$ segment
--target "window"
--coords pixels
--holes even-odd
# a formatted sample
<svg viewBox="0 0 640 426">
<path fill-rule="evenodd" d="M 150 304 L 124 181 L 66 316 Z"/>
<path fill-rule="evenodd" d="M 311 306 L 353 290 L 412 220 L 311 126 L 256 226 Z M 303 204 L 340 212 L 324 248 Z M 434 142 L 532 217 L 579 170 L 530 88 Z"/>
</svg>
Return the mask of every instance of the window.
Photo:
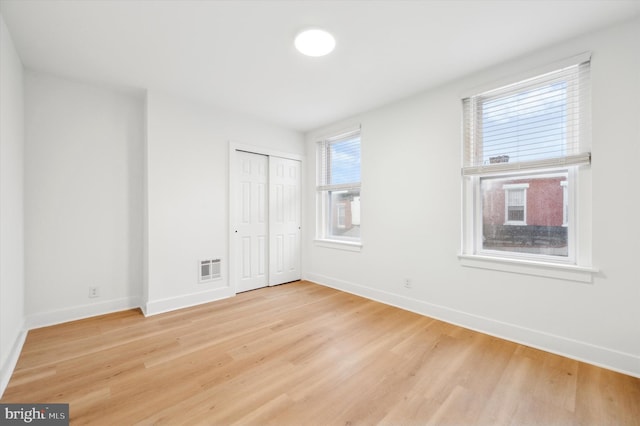
<svg viewBox="0 0 640 426">
<path fill-rule="evenodd" d="M 346 202 L 342 202 L 337 206 L 338 210 L 338 216 L 337 220 L 338 220 L 337 224 L 338 228 L 342 229 L 346 227 Z"/>
<path fill-rule="evenodd" d="M 360 243 L 360 187 L 361 183 L 360 170 L 361 159 L 360 152 L 360 129 L 333 136 L 317 143 L 318 172 L 317 191 L 318 219 L 317 238 L 321 240 L 330 240 L 349 243 Z"/>
<path fill-rule="evenodd" d="M 505 225 L 526 225 L 526 190 L 529 186 L 528 182 L 521 184 L 506 184 L 502 186 L 505 192 Z"/>
<path fill-rule="evenodd" d="M 573 202 L 572 193 L 582 172 L 590 163 L 591 156 L 588 150 L 588 120 L 589 104 L 588 81 L 590 62 L 590 55 L 583 55 L 572 63 L 547 73 L 512 84 L 487 91 L 463 99 L 464 121 L 464 163 L 462 168 L 464 195 L 463 254 L 577 265 L 584 256 L 579 256 L 576 235 L 579 228 L 576 221 L 579 202 Z"/>
<path fill-rule="evenodd" d="M 563 200 L 563 221 L 562 226 L 568 226 L 568 221 L 569 223 L 568 216 L 569 209 L 568 204 L 568 192 L 567 181 L 563 179 L 560 183 L 560 184 L 562 188 Z"/>
</svg>

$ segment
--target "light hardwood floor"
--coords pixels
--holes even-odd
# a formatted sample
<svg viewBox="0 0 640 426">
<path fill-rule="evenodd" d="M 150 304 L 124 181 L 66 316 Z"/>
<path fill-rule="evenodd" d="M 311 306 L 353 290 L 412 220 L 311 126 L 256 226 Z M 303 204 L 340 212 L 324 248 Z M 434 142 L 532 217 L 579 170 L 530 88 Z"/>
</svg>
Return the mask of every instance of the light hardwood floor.
<svg viewBox="0 0 640 426">
<path fill-rule="evenodd" d="M 624 375 L 478 333 L 305 281 L 244 293 L 230 299 L 147 318 L 132 310 L 30 331 L 16 369 L 1 402 L 70 402 L 71 424 L 114 425 L 143 424 L 225 424 L 328 425 L 365 424 L 414 425 L 640 425 L 640 379 Z"/>
</svg>

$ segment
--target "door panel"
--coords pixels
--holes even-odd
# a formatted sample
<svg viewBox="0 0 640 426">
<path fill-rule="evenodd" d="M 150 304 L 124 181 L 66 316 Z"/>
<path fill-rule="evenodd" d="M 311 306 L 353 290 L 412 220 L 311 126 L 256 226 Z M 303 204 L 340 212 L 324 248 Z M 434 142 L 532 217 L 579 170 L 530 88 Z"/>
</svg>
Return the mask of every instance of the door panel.
<svg viewBox="0 0 640 426">
<path fill-rule="evenodd" d="M 236 155 L 238 175 L 237 177 L 240 190 L 236 197 L 237 206 L 236 211 L 241 213 L 237 223 L 236 236 L 236 257 L 239 270 L 233 272 L 237 275 L 236 292 L 241 292 L 267 286 L 268 282 L 268 213 L 267 209 L 268 197 L 268 157 L 261 155 L 237 151 Z"/>
<path fill-rule="evenodd" d="M 270 188 L 269 207 L 270 220 L 269 225 L 270 242 L 269 275 L 269 285 L 275 285 L 301 279 L 300 264 L 300 194 L 301 178 L 300 174 L 301 168 L 300 161 L 271 156 L 269 160 L 269 184 Z"/>
</svg>

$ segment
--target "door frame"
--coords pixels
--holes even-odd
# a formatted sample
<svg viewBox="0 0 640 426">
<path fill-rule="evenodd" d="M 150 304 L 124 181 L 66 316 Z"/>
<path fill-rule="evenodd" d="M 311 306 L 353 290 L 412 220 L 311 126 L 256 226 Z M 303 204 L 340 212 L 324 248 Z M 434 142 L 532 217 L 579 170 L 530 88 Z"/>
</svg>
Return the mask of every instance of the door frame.
<svg viewBox="0 0 640 426">
<path fill-rule="evenodd" d="M 236 151 L 241 151 L 270 157 L 273 156 L 300 161 L 301 177 L 300 206 L 301 222 L 303 215 L 302 213 L 304 204 L 304 192 L 302 189 L 304 186 L 304 155 L 280 151 L 264 147 L 235 142 L 230 140 L 228 144 L 228 171 L 229 191 L 227 196 L 228 210 L 228 246 L 229 250 L 228 255 L 228 268 L 229 286 L 237 295 L 237 277 L 236 240 L 234 231 L 236 226 L 235 219 L 238 215 L 236 208 L 235 195 L 237 191 L 237 172 Z M 302 248 L 302 233 L 300 240 L 301 241 L 300 248 Z"/>
</svg>

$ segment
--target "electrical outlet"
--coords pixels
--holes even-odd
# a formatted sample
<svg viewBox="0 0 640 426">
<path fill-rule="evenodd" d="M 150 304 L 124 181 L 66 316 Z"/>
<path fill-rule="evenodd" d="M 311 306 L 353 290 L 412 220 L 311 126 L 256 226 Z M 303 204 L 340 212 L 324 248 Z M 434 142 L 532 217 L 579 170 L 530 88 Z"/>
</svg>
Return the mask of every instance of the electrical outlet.
<svg viewBox="0 0 640 426">
<path fill-rule="evenodd" d="M 89 292 L 88 297 L 91 298 L 96 298 L 100 296 L 99 287 L 89 287 Z"/>
<path fill-rule="evenodd" d="M 404 281 L 404 287 L 408 289 L 412 287 L 412 284 L 410 279 L 409 278 L 405 278 Z"/>
</svg>

